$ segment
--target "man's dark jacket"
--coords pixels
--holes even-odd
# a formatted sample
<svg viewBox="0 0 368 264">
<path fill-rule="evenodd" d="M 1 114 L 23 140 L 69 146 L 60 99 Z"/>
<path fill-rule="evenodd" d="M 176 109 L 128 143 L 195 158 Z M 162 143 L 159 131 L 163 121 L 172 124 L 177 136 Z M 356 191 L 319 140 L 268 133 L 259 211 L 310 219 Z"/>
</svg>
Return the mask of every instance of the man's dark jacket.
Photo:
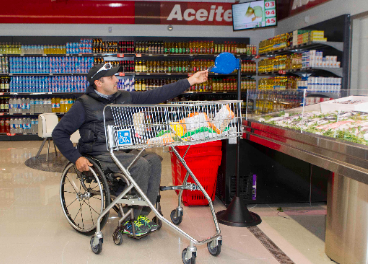
<svg viewBox="0 0 368 264">
<path fill-rule="evenodd" d="M 184 79 L 175 83 L 169 84 L 153 90 L 145 92 L 135 92 L 119 91 L 107 99 L 102 97 L 97 94 L 92 86 L 88 87 L 86 93 L 77 100 L 71 108 L 62 118 L 53 131 L 52 135 L 54 142 L 64 156 L 70 161 L 74 163 L 83 154 L 88 154 L 93 156 L 102 154 L 107 152 L 103 120 L 103 110 L 106 104 L 157 104 L 173 98 L 179 95 L 190 87 L 188 80 Z M 78 149 L 74 148 L 69 136 L 79 129 L 81 137 L 78 144 Z M 111 115 L 106 115 L 107 122 L 111 121 Z"/>
</svg>

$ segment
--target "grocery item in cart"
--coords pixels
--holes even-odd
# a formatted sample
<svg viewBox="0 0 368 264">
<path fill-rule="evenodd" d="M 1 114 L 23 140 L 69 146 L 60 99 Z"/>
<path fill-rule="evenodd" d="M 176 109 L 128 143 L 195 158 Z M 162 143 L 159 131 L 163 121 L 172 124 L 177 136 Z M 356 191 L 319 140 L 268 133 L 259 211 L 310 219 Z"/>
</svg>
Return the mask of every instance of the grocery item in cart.
<svg viewBox="0 0 368 264">
<path fill-rule="evenodd" d="M 184 135 L 184 127 L 178 122 L 170 122 L 169 124 L 170 128 L 173 132 L 174 133 L 178 136 L 181 137 Z"/>
<path fill-rule="evenodd" d="M 145 114 L 142 112 L 138 112 L 133 114 L 133 123 L 135 131 L 137 137 L 144 135 L 145 131 L 144 125 L 145 121 Z"/>
<path fill-rule="evenodd" d="M 234 114 L 231 110 L 229 106 L 230 105 L 223 105 L 219 111 L 220 112 L 217 112 L 211 125 L 214 130 L 219 134 L 221 134 L 233 119 L 234 118 Z"/>
<path fill-rule="evenodd" d="M 166 133 L 158 137 L 154 137 L 148 140 L 147 143 L 147 144 L 152 145 L 166 145 L 171 143 L 174 142 L 173 136 L 174 138 L 175 136 L 175 134 L 171 133 Z"/>
<path fill-rule="evenodd" d="M 192 131 L 202 127 L 209 127 L 210 125 L 208 117 L 206 113 L 193 113 L 189 114 L 189 117 L 182 119 L 180 122 L 182 125 L 184 129 L 184 132 Z"/>
</svg>

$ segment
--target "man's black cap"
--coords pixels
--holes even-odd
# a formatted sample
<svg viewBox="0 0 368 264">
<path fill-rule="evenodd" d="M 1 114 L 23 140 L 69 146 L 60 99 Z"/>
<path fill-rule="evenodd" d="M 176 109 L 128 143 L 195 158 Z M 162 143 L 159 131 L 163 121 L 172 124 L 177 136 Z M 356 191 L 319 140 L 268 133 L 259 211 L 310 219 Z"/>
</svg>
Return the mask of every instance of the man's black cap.
<svg viewBox="0 0 368 264">
<path fill-rule="evenodd" d="M 93 84 L 95 80 L 97 80 L 103 77 L 112 76 L 116 74 L 118 72 L 119 68 L 119 67 L 112 68 L 108 70 L 106 70 L 104 69 L 99 72 L 98 71 L 106 64 L 96 64 L 98 65 L 94 65 L 89 71 L 87 75 L 87 79 L 91 85 L 92 84 Z"/>
</svg>

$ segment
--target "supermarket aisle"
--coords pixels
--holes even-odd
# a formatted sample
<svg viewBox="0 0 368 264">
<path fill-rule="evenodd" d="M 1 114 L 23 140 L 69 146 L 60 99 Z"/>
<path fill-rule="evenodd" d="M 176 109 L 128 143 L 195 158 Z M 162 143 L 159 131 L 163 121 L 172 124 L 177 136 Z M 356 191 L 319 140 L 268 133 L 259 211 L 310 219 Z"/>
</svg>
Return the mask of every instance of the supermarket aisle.
<svg viewBox="0 0 368 264">
<path fill-rule="evenodd" d="M 117 214 L 111 211 L 109 220 L 103 231 L 104 237 L 103 252 L 99 255 L 93 254 L 90 249 L 89 238 L 74 231 L 69 225 L 62 212 L 59 200 L 59 190 L 60 172 L 51 172 L 46 163 L 40 164 L 37 170 L 24 165 L 25 161 L 36 154 L 41 142 L 27 141 L 29 142 L 0 142 L 0 247 L 1 263 L 141 263 L 180 264 L 182 251 L 189 243 L 165 226 L 159 231 L 139 241 L 133 240 L 124 236 L 124 243 L 120 246 L 114 245 L 111 235 L 117 224 Z M 249 208 L 260 215 L 264 221 L 255 229 L 221 226 L 223 241 L 222 253 L 216 258 L 209 254 L 206 246 L 198 246 L 197 263 L 236 263 L 274 264 L 279 263 L 316 264 L 332 263 L 324 253 L 324 225 L 326 210 L 326 205 L 284 205 L 266 205 L 250 206 Z M 208 207 L 185 207 L 181 228 L 198 239 L 203 239 L 214 234 L 212 218 Z M 157 148 L 157 150 L 164 158 L 162 185 L 171 185 L 171 167 L 169 154 Z M 163 212 L 166 217 L 176 205 L 176 194 L 172 192 L 164 192 L 162 202 Z M 215 207 L 217 211 L 225 209 L 220 201 L 216 200 Z M 280 206 L 284 212 L 277 211 Z"/>
</svg>

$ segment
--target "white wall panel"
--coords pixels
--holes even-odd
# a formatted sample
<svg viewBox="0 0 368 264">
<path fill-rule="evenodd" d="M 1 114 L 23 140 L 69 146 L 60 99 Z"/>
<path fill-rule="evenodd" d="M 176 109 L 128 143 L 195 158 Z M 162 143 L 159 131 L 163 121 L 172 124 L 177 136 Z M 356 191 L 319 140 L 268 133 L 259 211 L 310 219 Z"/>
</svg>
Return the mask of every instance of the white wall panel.
<svg viewBox="0 0 368 264">
<path fill-rule="evenodd" d="M 368 11 L 368 0 L 332 0 L 328 2 L 317 6 L 301 13 L 293 16 L 289 18 L 279 21 L 278 26 L 275 33 L 278 34 L 288 32 L 305 27 L 345 14 L 356 15 Z M 306 18 L 310 21 L 307 23 L 305 22 Z"/>
<path fill-rule="evenodd" d="M 0 35 L 3 36 L 162 36 L 185 37 L 249 37 L 252 45 L 258 45 L 261 40 L 266 39 L 275 35 L 275 29 L 271 28 L 233 32 L 232 27 L 228 26 L 197 26 L 173 25 L 173 31 L 167 31 L 167 25 L 103 25 L 67 24 L 0 24 Z M 108 32 L 109 27 L 112 27 L 112 33 Z"/>
</svg>

